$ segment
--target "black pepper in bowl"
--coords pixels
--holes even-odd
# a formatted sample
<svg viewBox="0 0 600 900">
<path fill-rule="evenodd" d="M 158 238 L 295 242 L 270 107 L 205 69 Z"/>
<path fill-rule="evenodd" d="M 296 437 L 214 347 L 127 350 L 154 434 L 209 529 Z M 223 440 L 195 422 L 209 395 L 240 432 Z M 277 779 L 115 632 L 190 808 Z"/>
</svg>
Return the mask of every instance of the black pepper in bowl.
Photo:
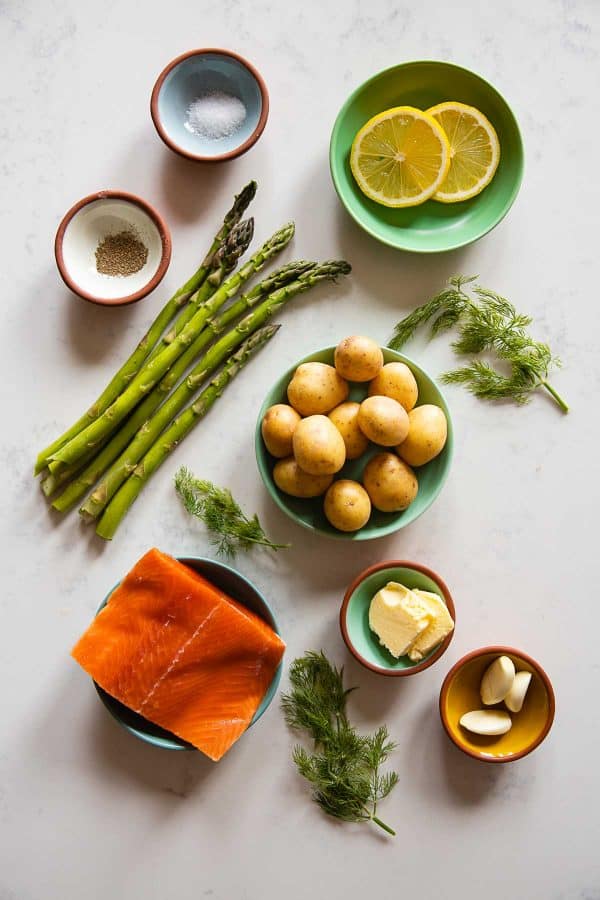
<svg viewBox="0 0 600 900">
<path fill-rule="evenodd" d="M 148 256 L 148 249 L 136 235 L 133 231 L 123 231 L 115 234 L 107 235 L 98 245 L 95 252 L 96 264 L 96 270 L 101 274 L 124 277 L 140 271 L 146 263 Z"/>
</svg>

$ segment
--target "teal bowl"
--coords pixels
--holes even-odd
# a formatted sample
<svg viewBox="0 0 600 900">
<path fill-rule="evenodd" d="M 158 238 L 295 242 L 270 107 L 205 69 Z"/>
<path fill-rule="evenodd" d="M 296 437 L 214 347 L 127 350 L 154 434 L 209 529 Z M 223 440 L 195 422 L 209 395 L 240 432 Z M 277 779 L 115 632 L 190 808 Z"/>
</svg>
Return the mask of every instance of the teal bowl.
<svg viewBox="0 0 600 900">
<path fill-rule="evenodd" d="M 520 189 L 524 164 L 523 144 L 516 119 L 507 103 L 495 88 L 475 73 L 450 63 L 431 61 L 417 61 L 394 66 L 372 77 L 354 91 L 340 110 L 333 128 L 330 144 L 330 166 L 334 186 L 343 205 L 358 225 L 375 238 L 395 248 L 414 252 L 429 253 L 453 250 L 476 241 L 495 227 L 509 211 Z M 400 209 L 387 208 L 367 198 L 359 189 L 352 174 L 349 162 L 350 150 L 356 133 L 373 116 L 387 109 L 401 105 L 410 105 L 424 110 L 446 100 L 455 100 L 476 107 L 489 118 L 499 136 L 501 159 L 493 180 L 477 197 L 453 205 L 430 200 L 416 207 Z"/>
<path fill-rule="evenodd" d="M 359 541 L 379 538 L 393 533 L 409 524 L 425 512 L 438 496 L 449 473 L 453 452 L 453 427 L 449 408 L 443 394 L 430 376 L 409 358 L 396 351 L 382 347 L 385 362 L 402 361 L 411 368 L 417 382 L 419 393 L 417 405 L 428 403 L 437 405 L 444 411 L 448 426 L 448 434 L 446 444 L 439 456 L 424 466 L 416 469 L 419 486 L 417 497 L 407 509 L 401 512 L 387 513 L 373 509 L 370 519 L 362 529 L 353 533 L 340 532 L 331 526 L 323 513 L 323 498 L 301 499 L 292 497 L 281 492 L 274 483 L 272 471 L 277 460 L 268 453 L 262 438 L 261 423 L 267 408 L 278 403 L 287 403 L 287 387 L 297 367 L 303 363 L 315 361 L 333 365 L 335 347 L 329 347 L 311 354 L 300 360 L 284 374 L 267 394 L 258 417 L 255 434 L 255 450 L 259 472 L 270 496 L 281 510 L 298 524 L 316 533 L 338 539 Z M 370 458 L 385 449 L 371 444 L 361 458 L 348 461 L 336 477 L 361 481 L 363 469 Z M 352 384 L 348 399 L 360 402 L 367 394 L 367 384 Z"/>
<path fill-rule="evenodd" d="M 396 677 L 414 675 L 433 665 L 446 651 L 454 635 L 453 630 L 442 643 L 420 662 L 412 662 L 407 656 L 396 659 L 381 645 L 377 636 L 369 627 L 369 608 L 373 596 L 390 581 L 395 581 L 411 589 L 417 588 L 438 594 L 444 601 L 452 618 L 456 621 L 455 607 L 450 591 L 442 579 L 432 570 L 418 563 L 402 561 L 385 561 L 368 568 L 358 575 L 347 589 L 340 611 L 340 626 L 343 638 L 350 652 L 363 666 L 380 675 Z"/>
<path fill-rule="evenodd" d="M 177 557 L 180 562 L 201 574 L 226 593 L 267 622 L 276 633 L 280 634 L 278 625 L 270 606 L 256 587 L 247 579 L 234 569 L 218 561 L 200 557 Z M 146 743 L 166 750 L 198 750 L 194 746 L 147 720 L 111 696 L 94 682 L 97 691 L 104 705 L 117 722 L 128 732 Z M 264 697 L 248 727 L 254 725 L 268 708 L 276 693 L 281 679 L 283 663 L 280 663 Z M 120 581 L 111 590 L 100 605 L 98 612 L 108 603 L 113 592 L 119 586 Z"/>
</svg>

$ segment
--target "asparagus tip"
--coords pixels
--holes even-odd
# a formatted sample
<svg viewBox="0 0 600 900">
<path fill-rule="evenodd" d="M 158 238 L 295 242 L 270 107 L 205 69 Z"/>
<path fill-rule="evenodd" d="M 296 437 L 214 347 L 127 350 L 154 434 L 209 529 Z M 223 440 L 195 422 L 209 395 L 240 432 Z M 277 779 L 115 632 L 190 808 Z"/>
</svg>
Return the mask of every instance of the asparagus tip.
<svg viewBox="0 0 600 900">
<path fill-rule="evenodd" d="M 257 181 L 251 180 L 235 197 L 233 205 L 225 218 L 226 224 L 231 224 L 239 220 L 246 209 L 255 196 L 257 188 Z"/>
</svg>

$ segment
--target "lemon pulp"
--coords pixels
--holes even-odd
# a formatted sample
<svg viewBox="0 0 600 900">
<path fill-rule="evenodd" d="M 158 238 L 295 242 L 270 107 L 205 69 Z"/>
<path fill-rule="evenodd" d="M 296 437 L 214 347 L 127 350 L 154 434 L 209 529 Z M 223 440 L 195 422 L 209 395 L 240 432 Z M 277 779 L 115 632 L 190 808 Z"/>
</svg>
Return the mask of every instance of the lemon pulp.
<svg viewBox="0 0 600 900">
<path fill-rule="evenodd" d="M 407 207 L 421 204 L 436 193 L 446 177 L 450 164 L 450 146 L 443 129 L 433 117 L 427 113 L 408 106 L 389 109 L 371 118 L 358 132 L 353 143 L 350 156 L 351 170 L 361 191 L 372 200 L 388 207 Z"/>
<path fill-rule="evenodd" d="M 426 111 L 442 126 L 450 145 L 450 166 L 445 179 L 434 195 L 434 199 L 447 204 L 466 200 L 478 194 L 492 181 L 500 160 L 500 144 L 495 130 L 487 118 L 478 109 L 458 102 L 448 101 L 435 106 Z"/>
</svg>

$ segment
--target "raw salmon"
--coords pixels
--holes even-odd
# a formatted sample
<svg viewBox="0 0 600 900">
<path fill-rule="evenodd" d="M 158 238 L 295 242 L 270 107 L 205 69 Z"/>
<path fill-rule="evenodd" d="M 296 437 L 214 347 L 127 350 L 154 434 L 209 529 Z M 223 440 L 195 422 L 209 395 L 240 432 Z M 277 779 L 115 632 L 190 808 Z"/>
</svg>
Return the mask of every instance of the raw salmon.
<svg viewBox="0 0 600 900">
<path fill-rule="evenodd" d="M 73 649 L 72 656 L 105 691 L 139 714 L 192 744 L 214 760 L 219 760 L 246 729 L 266 692 L 284 652 L 285 644 L 268 624 L 194 571 L 156 549 L 151 549 L 132 569 Z"/>
</svg>

